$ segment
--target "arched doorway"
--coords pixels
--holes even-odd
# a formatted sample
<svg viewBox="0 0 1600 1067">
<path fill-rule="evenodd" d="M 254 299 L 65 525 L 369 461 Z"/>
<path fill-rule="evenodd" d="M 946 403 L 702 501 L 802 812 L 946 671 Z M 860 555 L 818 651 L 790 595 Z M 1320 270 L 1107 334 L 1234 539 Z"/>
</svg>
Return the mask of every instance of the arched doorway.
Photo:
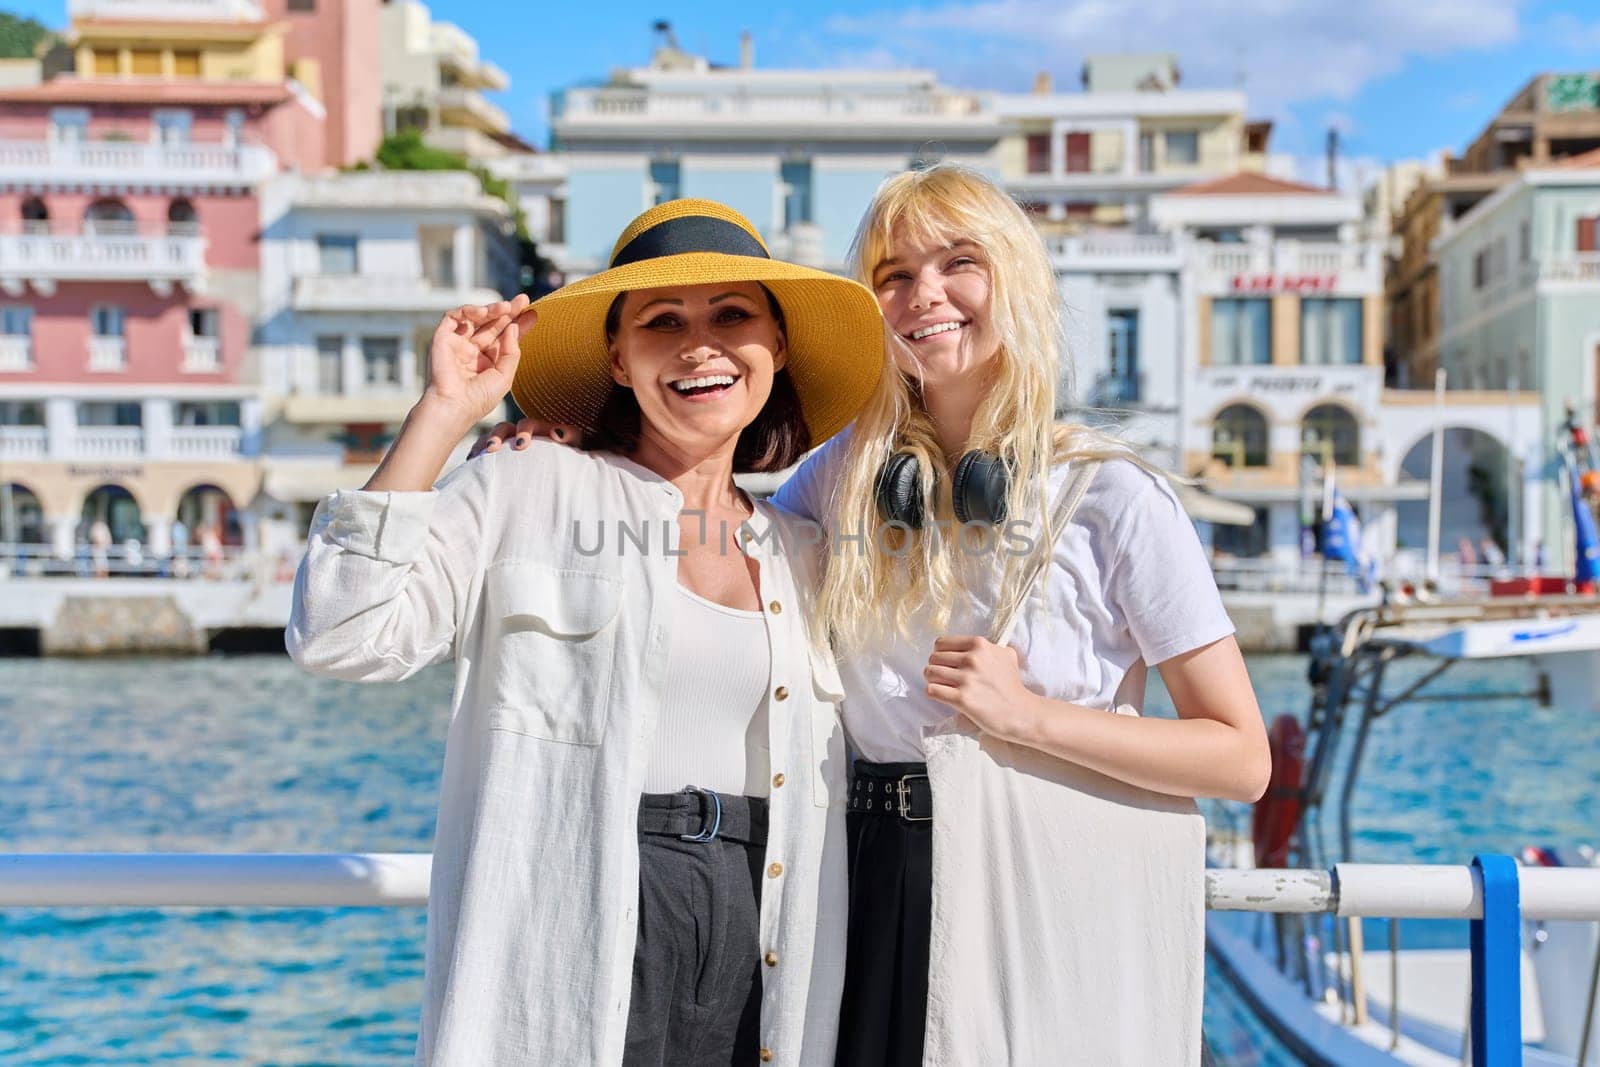
<svg viewBox="0 0 1600 1067">
<path fill-rule="evenodd" d="M 238 512 L 228 494 L 217 486 L 207 484 L 193 487 L 186 491 L 180 499 L 176 518 L 184 525 L 189 545 L 202 544 L 201 531 L 209 531 L 216 536 L 219 544 L 226 546 L 239 546 L 243 544 L 243 531 Z"/>
<path fill-rule="evenodd" d="M 198 232 L 198 214 L 192 202 L 183 198 L 177 198 L 169 204 L 167 215 L 168 233 L 174 235 L 189 235 Z"/>
<path fill-rule="evenodd" d="M 37 545 L 46 543 L 46 533 L 41 504 L 33 491 L 21 483 L 0 483 L 0 542 L 11 544 Z"/>
<path fill-rule="evenodd" d="M 1360 463 L 1360 433 L 1358 421 L 1349 410 L 1339 404 L 1320 404 L 1309 410 L 1302 421 L 1302 441 L 1304 450 L 1321 462 L 1330 457 L 1335 466 L 1354 466 Z"/>
<path fill-rule="evenodd" d="M 49 223 L 50 217 L 48 208 L 41 198 L 34 196 L 26 199 L 22 202 L 21 211 L 23 233 L 47 233 L 49 229 Z"/>
<path fill-rule="evenodd" d="M 1213 424 L 1213 455 L 1229 465 L 1237 467 L 1263 467 L 1269 464 L 1268 428 L 1266 418 L 1258 409 L 1246 404 L 1235 404 L 1227 407 L 1218 414 Z"/>
<path fill-rule="evenodd" d="M 92 534 L 97 523 L 105 523 L 113 543 L 120 544 L 129 540 L 144 541 L 146 533 L 138 503 L 126 488 L 115 484 L 106 484 L 98 487 L 89 493 L 85 500 L 78 530 L 78 538 L 81 543 L 93 543 Z"/>
<path fill-rule="evenodd" d="M 1482 430 L 1452 426 L 1444 430 L 1440 524 L 1440 556 L 1446 559 L 1457 553 L 1463 539 L 1472 546 L 1473 557 L 1482 563 L 1482 545 L 1486 537 L 1509 556 L 1510 483 L 1509 452 L 1501 441 Z M 1409 500 L 1397 502 L 1397 548 L 1426 551 L 1428 531 L 1428 505 L 1426 500 Z M 1432 435 L 1427 433 L 1406 452 L 1399 467 L 1401 480 L 1426 483 L 1431 477 Z"/>
<path fill-rule="evenodd" d="M 91 203 L 84 215 L 85 230 L 91 233 L 114 234 L 126 234 L 134 232 L 135 222 L 134 215 L 125 203 L 113 198 L 104 198 Z"/>
</svg>

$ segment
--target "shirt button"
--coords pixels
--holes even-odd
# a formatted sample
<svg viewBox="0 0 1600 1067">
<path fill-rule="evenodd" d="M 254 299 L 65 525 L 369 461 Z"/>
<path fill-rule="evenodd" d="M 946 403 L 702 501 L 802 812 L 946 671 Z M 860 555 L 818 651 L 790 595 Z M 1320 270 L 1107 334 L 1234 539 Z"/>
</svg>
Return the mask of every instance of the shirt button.
<svg viewBox="0 0 1600 1067">
<path fill-rule="evenodd" d="M 785 686 L 779 685 L 774 692 L 774 696 L 777 700 L 782 701 L 786 699 L 789 692 Z"/>
<path fill-rule="evenodd" d="M 769 612 L 774 615 L 781 614 L 782 606 L 779 601 L 774 600 L 768 604 Z"/>
<path fill-rule="evenodd" d="M 772 1062 L 774 1058 L 774 1053 L 769 1049 L 764 1047 L 760 1049 L 759 1055 L 761 1062 Z"/>
<path fill-rule="evenodd" d="M 767 871 L 768 877 L 774 879 L 778 877 L 782 874 L 783 870 L 782 864 L 778 862 L 774 862 L 768 867 Z"/>
<path fill-rule="evenodd" d="M 772 782 L 774 788 L 779 788 L 783 786 L 785 782 L 785 775 L 781 772 L 774 775 Z"/>
<path fill-rule="evenodd" d="M 767 967 L 775 967 L 778 962 L 778 957 L 776 953 L 772 951 L 768 951 L 764 956 L 764 961 Z"/>
</svg>

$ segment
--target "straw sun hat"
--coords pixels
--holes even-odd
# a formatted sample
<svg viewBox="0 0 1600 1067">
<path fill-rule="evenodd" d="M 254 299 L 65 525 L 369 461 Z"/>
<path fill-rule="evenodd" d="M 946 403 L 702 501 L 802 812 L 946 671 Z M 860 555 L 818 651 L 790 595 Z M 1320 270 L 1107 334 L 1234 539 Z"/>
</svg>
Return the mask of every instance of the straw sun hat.
<svg viewBox="0 0 1600 1067">
<path fill-rule="evenodd" d="M 574 424 L 590 431 L 614 385 L 603 324 L 616 294 L 634 290 L 734 282 L 759 282 L 773 293 L 784 314 L 787 342 L 787 365 L 814 445 L 822 443 L 849 423 L 876 387 L 883 367 L 884 325 L 874 296 L 861 284 L 829 273 L 772 259 L 754 226 L 739 212 L 713 201 L 683 198 L 658 205 L 638 216 L 623 232 L 612 251 L 609 269 L 565 286 L 535 302 L 537 321 L 521 338 L 522 356 L 512 384 L 512 395 L 525 413 L 545 421 Z"/>
</svg>

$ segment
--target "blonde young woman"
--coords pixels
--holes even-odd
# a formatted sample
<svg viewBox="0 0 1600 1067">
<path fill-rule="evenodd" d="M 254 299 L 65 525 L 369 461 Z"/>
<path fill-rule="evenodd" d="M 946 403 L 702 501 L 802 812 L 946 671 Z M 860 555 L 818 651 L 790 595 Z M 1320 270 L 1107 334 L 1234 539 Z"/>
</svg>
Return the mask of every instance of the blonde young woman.
<svg viewBox="0 0 1600 1067">
<path fill-rule="evenodd" d="M 841 654 L 845 724 L 853 751 L 849 944 L 838 1059 L 842 1065 L 1029 1062 L 1173 1064 L 1198 1055 L 1198 959 L 1193 952 L 1169 961 L 1195 996 L 1172 1005 L 1115 957 L 1065 960 L 1039 953 L 1039 945 L 1072 944 L 1102 918 L 1037 907 L 1086 872 L 1042 866 L 1029 835 L 1082 836 L 1083 827 L 1037 825 L 1038 813 L 932 790 L 925 765 L 928 740 L 958 715 L 986 735 L 1052 757 L 1107 782 L 1178 797 L 1257 798 L 1266 786 L 1270 759 L 1254 693 L 1196 533 L 1164 479 L 1111 438 L 1052 422 L 1061 345 L 1057 285 L 1037 230 L 1005 193 L 976 171 L 946 165 L 894 176 L 879 191 L 861 224 L 855 246 L 856 276 L 873 290 L 889 330 L 889 370 L 852 428 L 814 453 L 773 497 L 781 508 L 823 524 L 831 539 L 819 606 Z M 930 933 L 937 908 L 944 925 L 991 924 L 990 950 L 971 972 L 930 971 Z M 955 862 L 1000 855 L 1008 867 L 989 883 L 1036 906 L 1014 910 L 1008 900 L 967 900 L 935 876 Z M 1109 713 L 1119 705 L 1138 707 L 1146 668 L 1157 668 L 1178 712 L 1176 721 Z M 1100 464 L 1066 528 L 1047 538 L 1052 502 L 1086 460 Z M 946 1019 L 967 1015 L 993 1021 L 987 1029 L 929 1035 L 929 986 Z M 947 853 L 933 852 L 939 829 L 957 813 L 983 827 L 984 841 L 946 837 Z M 987 638 L 996 609 L 1021 602 L 1013 638 L 1001 646 Z M 1177 917 L 1158 913 L 1154 899 L 1139 938 L 1160 944 Z M 1057 930 L 1011 929 L 989 917 L 1042 912 Z M 549 428 L 521 425 L 512 448 Z M 1039 582 L 1025 583 L 1032 563 L 1043 566 Z M 1050 995 L 1060 988 L 1076 993 L 1070 1004 Z M 1138 910 L 1139 885 L 1124 890 Z"/>
<path fill-rule="evenodd" d="M 856 282 L 771 259 L 749 220 L 721 204 L 685 199 L 647 210 L 618 238 L 609 269 L 528 305 L 525 299 L 448 314 L 431 342 L 428 386 L 365 490 L 338 493 L 320 505 L 297 582 L 287 647 L 302 667 L 348 679 L 393 680 L 450 659 L 457 669 L 434 849 L 418 1063 L 442 1067 L 535 1064 L 648 1065 L 777 1063 L 826 1067 L 834 1058 L 844 939 L 844 750 L 833 658 L 806 625 L 816 582 L 811 558 L 774 509 L 739 492 L 733 473 L 783 468 L 845 425 L 875 388 L 883 363 L 876 305 Z M 591 447 L 583 453 L 547 443 L 462 466 L 434 486 L 454 445 L 510 389 L 522 405 L 583 426 Z"/>
</svg>

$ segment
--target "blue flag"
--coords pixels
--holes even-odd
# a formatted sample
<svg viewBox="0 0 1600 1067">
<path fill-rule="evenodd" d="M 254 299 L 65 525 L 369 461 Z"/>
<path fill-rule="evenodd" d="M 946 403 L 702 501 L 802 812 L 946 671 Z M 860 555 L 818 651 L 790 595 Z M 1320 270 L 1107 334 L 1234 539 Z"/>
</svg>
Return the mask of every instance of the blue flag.
<svg viewBox="0 0 1600 1067">
<path fill-rule="evenodd" d="M 1371 590 L 1377 571 L 1376 561 L 1368 551 L 1363 541 L 1361 524 L 1340 491 L 1334 488 L 1331 507 L 1323 525 L 1323 555 L 1325 560 L 1340 560 L 1345 562 L 1348 573 L 1357 579 L 1360 591 L 1364 594 Z"/>
<path fill-rule="evenodd" d="M 1574 524 L 1575 570 L 1573 578 L 1575 583 L 1581 585 L 1595 582 L 1600 576 L 1600 537 L 1597 532 L 1593 514 L 1582 497 L 1579 474 L 1575 463 L 1569 455 L 1566 461 Z"/>
</svg>

